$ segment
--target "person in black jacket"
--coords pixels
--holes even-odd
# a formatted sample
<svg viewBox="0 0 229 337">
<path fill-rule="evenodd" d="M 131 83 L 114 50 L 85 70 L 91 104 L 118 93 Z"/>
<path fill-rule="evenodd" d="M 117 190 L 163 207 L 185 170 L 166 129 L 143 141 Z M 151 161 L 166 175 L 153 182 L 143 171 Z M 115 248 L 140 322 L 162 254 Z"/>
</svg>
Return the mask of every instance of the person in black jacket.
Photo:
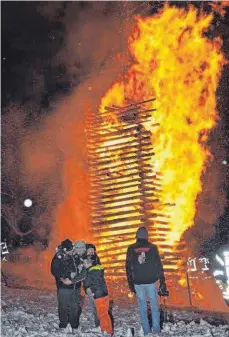
<svg viewBox="0 0 229 337">
<path fill-rule="evenodd" d="M 80 269 L 80 275 L 84 276 L 85 275 L 84 271 L 86 270 L 83 266 L 83 260 L 87 258 L 88 257 L 90 257 L 91 261 L 92 261 L 93 265 L 100 264 L 100 260 L 96 252 L 96 246 L 90 243 L 85 243 L 85 242 L 81 240 L 77 240 L 73 245 L 73 255 L 77 254 L 80 260 L 79 271 Z M 95 304 L 93 298 L 89 297 L 89 305 L 90 307 L 94 317 L 95 326 L 97 329 L 100 325 Z M 79 312 L 79 317 L 81 313 L 84 301 L 84 296 L 81 296 L 81 304 Z M 74 280 L 75 280 L 80 277 L 79 276 L 75 277 L 72 273 L 71 275 Z M 85 277 L 81 277 L 82 280 Z"/>
<path fill-rule="evenodd" d="M 73 245 L 70 239 L 65 239 L 57 249 L 57 251 L 51 262 L 51 274 L 55 277 L 57 289 L 58 307 L 58 311 L 60 323 L 59 326 L 61 328 L 66 328 L 69 322 L 74 332 L 78 327 L 78 314 L 80 303 L 80 290 L 81 282 L 78 280 L 74 283 L 72 275 L 76 277 L 79 273 L 78 266 L 81 264 L 77 255 L 73 257 L 72 253 L 73 251 Z"/>
<path fill-rule="evenodd" d="M 99 257 L 96 252 L 96 246 L 91 243 L 86 243 L 86 255 L 88 258 L 89 256 L 91 260 L 93 265 L 101 264 Z M 100 322 L 98 317 L 96 307 L 93 298 L 89 297 L 89 305 L 94 317 L 95 326 L 97 329 L 100 325 Z"/>
<path fill-rule="evenodd" d="M 148 230 L 144 227 L 140 227 L 136 233 L 136 243 L 129 246 L 126 255 L 126 271 L 128 284 L 131 292 L 136 293 L 139 309 L 141 322 L 143 329 L 144 335 L 151 333 L 150 327 L 147 315 L 147 303 L 146 298 L 148 297 L 150 301 L 153 328 L 153 332 L 158 333 L 160 332 L 160 317 L 158 301 L 158 292 L 156 282 L 160 280 L 160 291 L 167 291 L 166 286 L 163 268 L 157 246 L 149 242 L 148 241 Z"/>
<path fill-rule="evenodd" d="M 84 261 L 84 265 L 87 270 L 87 276 L 83 283 L 85 291 L 90 298 L 93 299 L 96 307 L 98 317 L 100 324 L 101 330 L 107 333 L 111 336 L 113 332 L 112 329 L 112 325 L 110 317 L 108 313 L 109 307 L 109 300 L 108 291 L 104 275 L 104 271 L 103 267 L 99 264 L 95 265 L 89 256 Z"/>
</svg>

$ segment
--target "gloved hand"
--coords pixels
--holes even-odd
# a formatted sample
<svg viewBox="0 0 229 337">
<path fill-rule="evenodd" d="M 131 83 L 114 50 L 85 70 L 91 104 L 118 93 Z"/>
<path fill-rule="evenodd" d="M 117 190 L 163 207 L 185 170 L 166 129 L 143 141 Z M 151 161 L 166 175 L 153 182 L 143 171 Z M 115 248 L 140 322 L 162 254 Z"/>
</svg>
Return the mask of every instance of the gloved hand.
<svg viewBox="0 0 229 337">
<path fill-rule="evenodd" d="M 168 297 L 169 296 L 169 292 L 166 286 L 166 285 L 165 281 L 160 281 L 160 284 L 158 294 L 160 296 Z"/>
</svg>

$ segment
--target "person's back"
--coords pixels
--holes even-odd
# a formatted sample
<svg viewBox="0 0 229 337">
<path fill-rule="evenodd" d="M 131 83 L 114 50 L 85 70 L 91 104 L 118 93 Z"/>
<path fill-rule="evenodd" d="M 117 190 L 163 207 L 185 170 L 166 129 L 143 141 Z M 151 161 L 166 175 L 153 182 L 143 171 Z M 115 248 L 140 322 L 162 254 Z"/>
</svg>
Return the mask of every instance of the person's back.
<svg viewBox="0 0 229 337">
<path fill-rule="evenodd" d="M 164 273 L 163 268 L 157 246 L 149 242 L 148 241 L 148 230 L 144 227 L 140 227 L 136 233 L 136 242 L 128 247 L 126 258 L 126 271 L 128 283 L 131 292 L 136 293 L 143 330 L 145 335 L 149 334 L 151 332 L 147 315 L 147 305 L 146 298 L 148 297 L 150 301 L 151 310 L 153 326 L 153 332 L 157 333 L 160 332 L 160 318 L 158 300 L 158 292 L 156 282 L 160 279 L 160 288 L 163 287 L 166 289 Z"/>
<path fill-rule="evenodd" d="M 157 246 L 147 241 L 146 239 L 140 238 L 137 242 L 129 246 L 127 253 L 127 264 L 131 267 L 131 271 L 133 278 L 134 284 L 147 284 L 156 282 L 159 279 L 164 281 L 164 274 L 162 265 L 158 251 Z M 128 270 L 128 265 L 127 268 Z"/>
</svg>

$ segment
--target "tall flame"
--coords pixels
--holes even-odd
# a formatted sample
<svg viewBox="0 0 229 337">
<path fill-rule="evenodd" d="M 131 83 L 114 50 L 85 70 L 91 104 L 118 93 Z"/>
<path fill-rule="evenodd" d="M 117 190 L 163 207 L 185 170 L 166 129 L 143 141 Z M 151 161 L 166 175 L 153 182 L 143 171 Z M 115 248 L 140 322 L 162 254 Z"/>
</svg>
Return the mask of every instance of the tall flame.
<svg viewBox="0 0 229 337">
<path fill-rule="evenodd" d="M 216 124 L 217 118 L 215 94 L 224 59 L 220 50 L 221 44 L 220 38 L 209 39 L 204 34 L 213 19 L 213 15 L 198 14 L 197 9 L 191 6 L 186 10 L 165 5 L 163 9 L 156 15 L 146 18 L 136 17 L 136 25 L 133 33 L 129 40 L 129 49 L 133 62 L 127 73 L 110 88 L 101 101 L 100 112 L 102 117 L 106 106 L 118 105 L 123 107 L 126 99 L 133 101 L 141 101 L 156 97 L 153 107 L 157 109 L 153 114 L 152 123 L 145 123 L 144 127 L 152 132 L 152 145 L 156 154 L 150 161 L 156 170 L 163 175 L 162 185 L 162 204 L 175 204 L 170 214 L 170 229 L 167 235 L 167 243 L 172 245 L 179 240 L 186 229 L 193 225 L 196 208 L 195 201 L 197 196 L 201 191 L 201 176 L 204 171 L 210 153 L 206 145 L 209 132 Z M 114 114 L 103 122 L 111 126 L 115 118 Z M 152 102 L 148 104 L 147 109 L 152 109 Z M 161 123 L 158 128 L 152 127 L 156 123 Z"/>
</svg>

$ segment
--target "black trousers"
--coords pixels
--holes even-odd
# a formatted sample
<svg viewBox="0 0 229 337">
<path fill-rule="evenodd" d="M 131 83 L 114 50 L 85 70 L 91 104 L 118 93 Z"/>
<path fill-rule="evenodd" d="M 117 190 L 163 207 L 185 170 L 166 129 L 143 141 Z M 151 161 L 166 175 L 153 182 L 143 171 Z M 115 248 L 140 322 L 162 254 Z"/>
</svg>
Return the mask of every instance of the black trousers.
<svg viewBox="0 0 229 337">
<path fill-rule="evenodd" d="M 60 288 L 57 292 L 58 302 L 58 311 L 60 323 L 60 327 L 64 328 L 66 327 L 69 322 L 71 326 L 73 328 L 78 328 L 79 323 L 78 314 L 80 306 L 80 289 L 64 289 Z"/>
</svg>

